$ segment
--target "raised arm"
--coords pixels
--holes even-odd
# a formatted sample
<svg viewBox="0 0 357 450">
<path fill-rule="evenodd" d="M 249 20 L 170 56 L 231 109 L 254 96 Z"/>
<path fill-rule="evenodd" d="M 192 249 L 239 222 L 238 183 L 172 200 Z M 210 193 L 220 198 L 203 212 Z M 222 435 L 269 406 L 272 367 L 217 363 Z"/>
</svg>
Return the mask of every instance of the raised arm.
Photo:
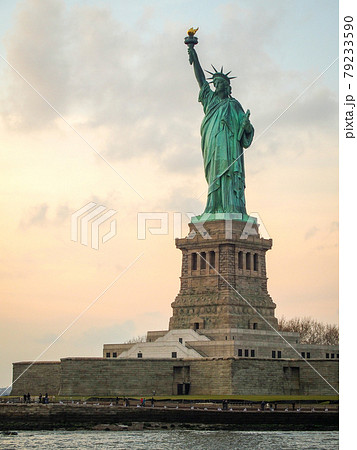
<svg viewBox="0 0 357 450">
<path fill-rule="evenodd" d="M 200 89 L 206 80 L 203 70 L 199 62 L 198 56 L 194 48 L 190 46 L 188 46 L 189 62 L 193 65 L 195 76 L 200 87 Z"/>
</svg>

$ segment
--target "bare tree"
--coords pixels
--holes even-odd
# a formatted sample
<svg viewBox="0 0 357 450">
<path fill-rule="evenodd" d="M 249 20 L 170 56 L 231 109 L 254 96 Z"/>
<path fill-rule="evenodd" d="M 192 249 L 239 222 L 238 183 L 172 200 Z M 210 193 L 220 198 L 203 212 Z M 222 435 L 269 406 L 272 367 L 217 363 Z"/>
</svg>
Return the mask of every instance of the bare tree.
<svg viewBox="0 0 357 450">
<path fill-rule="evenodd" d="M 337 326 L 335 325 L 328 325 L 326 326 L 325 337 L 325 342 L 323 343 L 330 345 L 338 344 L 339 342 L 339 330 Z"/>
<path fill-rule="evenodd" d="M 142 336 L 137 336 L 126 341 L 125 344 L 133 344 L 137 343 L 146 342 L 146 335 L 140 335 Z"/>
<path fill-rule="evenodd" d="M 309 317 L 286 319 L 283 315 L 278 322 L 278 329 L 281 331 L 300 332 L 300 342 L 304 344 L 315 344 L 338 345 L 339 341 L 339 329 L 337 325 L 333 324 L 326 324 L 317 321 Z"/>
</svg>

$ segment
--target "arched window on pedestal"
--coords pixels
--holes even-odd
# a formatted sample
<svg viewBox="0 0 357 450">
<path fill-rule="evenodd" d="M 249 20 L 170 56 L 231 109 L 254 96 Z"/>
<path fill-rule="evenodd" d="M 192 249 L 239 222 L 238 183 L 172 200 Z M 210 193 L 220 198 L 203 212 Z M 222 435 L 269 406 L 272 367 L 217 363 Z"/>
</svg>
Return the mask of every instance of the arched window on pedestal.
<svg viewBox="0 0 357 450">
<path fill-rule="evenodd" d="M 254 254 L 253 263 L 253 269 L 254 271 L 258 271 L 258 254 L 256 253 Z"/>
<path fill-rule="evenodd" d="M 251 253 L 249 252 L 247 253 L 246 254 L 246 270 L 251 270 Z"/>
<path fill-rule="evenodd" d="M 240 251 L 238 253 L 238 269 L 243 269 L 243 253 L 244 252 Z"/>
<path fill-rule="evenodd" d="M 206 269 L 206 252 L 201 252 L 200 259 L 200 269 Z"/>
<path fill-rule="evenodd" d="M 215 253 L 214 251 L 210 251 L 209 254 L 209 262 L 210 268 L 215 268 Z"/>
<path fill-rule="evenodd" d="M 191 256 L 191 270 L 197 270 L 197 253 L 192 253 Z"/>
</svg>

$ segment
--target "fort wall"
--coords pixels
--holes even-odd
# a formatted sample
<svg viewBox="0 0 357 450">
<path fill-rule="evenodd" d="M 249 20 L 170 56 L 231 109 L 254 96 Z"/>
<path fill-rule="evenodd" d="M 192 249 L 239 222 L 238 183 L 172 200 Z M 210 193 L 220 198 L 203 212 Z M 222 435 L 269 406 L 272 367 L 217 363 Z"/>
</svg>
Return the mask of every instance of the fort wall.
<svg viewBox="0 0 357 450">
<path fill-rule="evenodd" d="M 205 395 L 335 395 L 333 388 L 338 390 L 338 360 L 310 360 L 309 365 L 303 360 L 280 359 L 276 360 L 269 359 L 235 358 L 172 359 L 145 359 L 65 358 L 58 362 L 47 362 L 35 363 L 14 383 L 13 395 L 22 395 L 27 392 L 37 395 L 41 392 L 51 395 L 58 394 L 66 396 L 151 396 L 154 390 L 156 395 L 175 395 L 180 394 Z M 14 380 L 30 365 L 27 361 L 23 363 L 14 363 Z"/>
<path fill-rule="evenodd" d="M 33 395 L 45 394 L 46 392 L 50 395 L 57 395 L 60 389 L 61 375 L 61 365 L 60 361 L 42 361 L 38 362 L 19 362 L 13 363 L 13 386 L 11 395 L 22 395 L 26 393 Z"/>
</svg>

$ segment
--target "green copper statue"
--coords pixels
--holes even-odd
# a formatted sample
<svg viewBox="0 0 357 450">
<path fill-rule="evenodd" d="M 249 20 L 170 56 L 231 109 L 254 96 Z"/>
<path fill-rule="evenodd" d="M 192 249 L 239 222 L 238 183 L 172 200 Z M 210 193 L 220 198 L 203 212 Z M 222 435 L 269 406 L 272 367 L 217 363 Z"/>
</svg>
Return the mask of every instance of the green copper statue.
<svg viewBox="0 0 357 450">
<path fill-rule="evenodd" d="M 225 74 L 222 67 L 220 72 L 213 67 L 214 73 L 208 72 L 216 91 L 211 90 L 200 64 L 194 46 L 199 41 L 193 34 L 198 30 L 190 29 L 184 43 L 188 44 L 189 61 L 193 66 L 195 75 L 200 88 L 198 101 L 202 103 L 205 116 L 201 126 L 201 146 L 203 155 L 205 174 L 208 185 L 208 196 L 204 215 L 208 214 L 212 217 L 223 216 L 216 213 L 237 213 L 241 215 L 242 220 L 247 220 L 244 190 L 245 186 L 245 178 L 243 148 L 248 148 L 253 140 L 254 130 L 249 120 L 250 110 L 245 113 L 240 103 L 231 96 L 230 79 L 235 78 L 228 76 L 230 72 Z"/>
</svg>

